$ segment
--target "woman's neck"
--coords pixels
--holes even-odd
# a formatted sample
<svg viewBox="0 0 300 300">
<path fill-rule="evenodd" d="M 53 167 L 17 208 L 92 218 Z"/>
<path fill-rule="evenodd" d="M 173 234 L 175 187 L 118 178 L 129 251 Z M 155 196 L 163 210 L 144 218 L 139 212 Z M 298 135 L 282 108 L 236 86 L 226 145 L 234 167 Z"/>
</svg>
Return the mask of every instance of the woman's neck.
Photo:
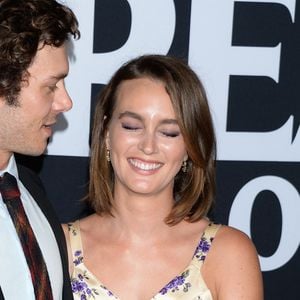
<svg viewBox="0 0 300 300">
<path fill-rule="evenodd" d="M 124 192 L 121 197 L 115 194 L 114 208 L 113 213 L 114 217 L 112 221 L 113 226 L 115 226 L 116 232 L 120 232 L 123 237 L 127 239 L 131 239 L 138 242 L 140 240 L 145 242 L 145 239 L 156 239 L 164 236 L 170 233 L 171 227 L 165 223 L 165 219 L 171 211 L 174 201 L 170 195 L 165 195 L 146 197 L 143 195 L 124 195 Z"/>
</svg>

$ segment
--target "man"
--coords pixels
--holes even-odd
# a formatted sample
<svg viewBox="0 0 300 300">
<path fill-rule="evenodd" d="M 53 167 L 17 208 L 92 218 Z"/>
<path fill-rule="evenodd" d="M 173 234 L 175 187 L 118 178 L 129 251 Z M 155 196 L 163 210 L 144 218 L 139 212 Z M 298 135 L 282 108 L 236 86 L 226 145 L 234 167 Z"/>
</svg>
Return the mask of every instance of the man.
<svg viewBox="0 0 300 300">
<path fill-rule="evenodd" d="M 31 227 L 40 252 L 46 269 L 50 292 L 43 286 L 34 283 L 39 275 L 34 274 L 28 261 L 28 255 L 24 248 L 18 231 L 8 207 L 4 192 L 0 192 L 0 299 L 12 300 L 43 299 L 73 299 L 68 276 L 66 248 L 62 230 L 50 204 L 47 200 L 36 176 L 28 170 L 16 164 L 14 153 L 37 156 L 42 154 L 52 133 L 52 127 L 55 123 L 59 114 L 68 110 L 72 107 L 72 103 L 64 85 L 64 79 L 67 75 L 69 68 L 66 45 L 70 35 L 76 38 L 80 36 L 77 19 L 69 8 L 53 0 L 0 0 L 0 178 L 0 182 L 4 182 L 5 174 L 9 173 L 17 179 L 17 185 L 21 195 L 18 199 L 22 203 Z M 42 289 L 41 296 L 37 296 L 37 289 Z M 50 296 L 46 298 L 47 292 Z"/>
</svg>

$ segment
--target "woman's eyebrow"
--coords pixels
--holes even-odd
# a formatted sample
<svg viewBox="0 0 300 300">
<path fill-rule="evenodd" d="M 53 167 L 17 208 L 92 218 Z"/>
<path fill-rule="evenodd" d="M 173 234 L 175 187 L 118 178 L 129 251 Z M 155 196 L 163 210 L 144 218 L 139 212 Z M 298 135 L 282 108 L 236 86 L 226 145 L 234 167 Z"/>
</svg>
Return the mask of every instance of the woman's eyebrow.
<svg viewBox="0 0 300 300">
<path fill-rule="evenodd" d="M 140 121 L 144 121 L 144 118 L 140 115 L 134 112 L 128 111 L 126 111 L 119 114 L 119 119 L 120 119 L 124 117 L 130 117 Z M 169 118 L 164 119 L 160 120 L 159 124 L 162 125 L 166 124 L 166 125 L 170 124 L 171 125 L 178 125 L 178 121 L 175 119 Z"/>
<path fill-rule="evenodd" d="M 138 114 L 130 111 L 126 111 L 119 114 L 119 119 L 123 118 L 124 117 L 129 117 L 134 118 L 141 121 L 144 119 Z"/>
</svg>

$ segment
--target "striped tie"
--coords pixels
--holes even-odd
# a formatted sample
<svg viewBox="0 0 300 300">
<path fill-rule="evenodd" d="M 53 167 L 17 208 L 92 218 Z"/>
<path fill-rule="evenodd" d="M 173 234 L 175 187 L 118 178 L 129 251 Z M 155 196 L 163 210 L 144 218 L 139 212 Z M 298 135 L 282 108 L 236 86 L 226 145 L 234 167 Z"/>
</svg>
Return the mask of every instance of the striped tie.
<svg viewBox="0 0 300 300">
<path fill-rule="evenodd" d="M 23 250 L 31 275 L 36 300 L 53 300 L 52 292 L 49 278 L 46 265 L 41 251 L 27 217 L 22 203 L 20 198 L 20 194 L 15 177 L 6 172 L 2 179 L 0 176 L 0 190 L 3 200 L 6 205 L 19 237 Z"/>
</svg>

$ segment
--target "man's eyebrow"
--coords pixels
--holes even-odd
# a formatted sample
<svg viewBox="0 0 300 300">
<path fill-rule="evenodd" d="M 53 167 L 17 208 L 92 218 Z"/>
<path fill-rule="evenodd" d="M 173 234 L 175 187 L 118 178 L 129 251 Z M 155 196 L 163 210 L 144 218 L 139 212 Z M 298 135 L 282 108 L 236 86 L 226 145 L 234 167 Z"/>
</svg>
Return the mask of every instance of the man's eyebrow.
<svg viewBox="0 0 300 300">
<path fill-rule="evenodd" d="M 53 79 L 60 80 L 66 78 L 68 74 L 66 73 L 62 73 L 60 74 L 48 76 L 50 77 L 47 79 Z"/>
</svg>

